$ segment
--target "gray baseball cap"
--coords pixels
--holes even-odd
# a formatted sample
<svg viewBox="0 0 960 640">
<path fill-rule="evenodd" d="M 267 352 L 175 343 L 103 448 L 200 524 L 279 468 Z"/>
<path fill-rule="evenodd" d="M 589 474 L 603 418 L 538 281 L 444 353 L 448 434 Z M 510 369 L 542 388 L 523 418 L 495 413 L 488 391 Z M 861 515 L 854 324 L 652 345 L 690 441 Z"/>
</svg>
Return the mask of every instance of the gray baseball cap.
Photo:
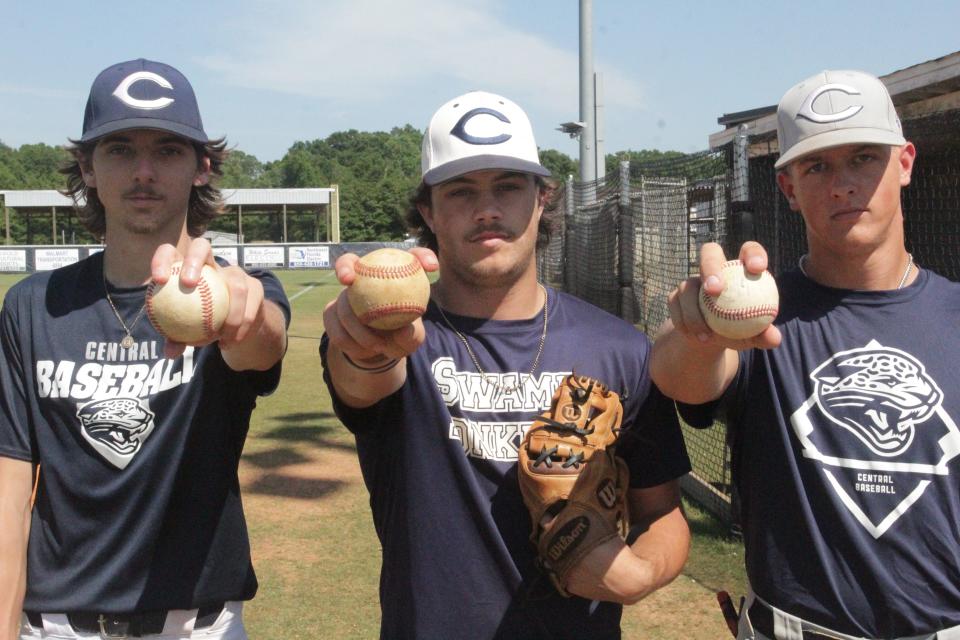
<svg viewBox="0 0 960 640">
<path fill-rule="evenodd" d="M 886 86 L 877 77 L 861 71 L 849 70 L 824 71 L 801 82 L 789 90 L 780 101 L 777 111 L 777 132 L 781 155 L 774 165 L 778 170 L 802 156 L 815 151 L 850 144 L 876 144 L 896 146 L 905 144 L 900 122 Z"/>
</svg>

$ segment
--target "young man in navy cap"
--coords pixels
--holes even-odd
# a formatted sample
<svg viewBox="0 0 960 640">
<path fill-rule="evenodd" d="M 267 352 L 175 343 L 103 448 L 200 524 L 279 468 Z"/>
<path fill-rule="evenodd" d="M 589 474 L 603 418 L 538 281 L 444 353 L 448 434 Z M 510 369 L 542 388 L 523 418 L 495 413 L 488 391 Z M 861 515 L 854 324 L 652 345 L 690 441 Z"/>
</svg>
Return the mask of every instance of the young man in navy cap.
<svg viewBox="0 0 960 640">
<path fill-rule="evenodd" d="M 651 385 L 647 369 L 649 341 L 631 325 L 573 297 L 548 288 L 537 282 L 536 246 L 548 238 L 553 187 L 543 168 L 527 115 L 508 98 L 477 91 L 451 100 L 434 114 L 423 141 L 422 180 L 408 218 L 425 248 L 413 249 L 426 269 L 441 271 L 424 318 L 392 333 L 374 333 L 360 324 L 342 293 L 324 312 L 326 333 L 321 349 L 327 382 L 339 417 L 354 434 L 383 553 L 380 593 L 383 638 L 468 638 L 477 639 L 620 638 L 621 603 L 633 603 L 675 578 L 686 559 L 690 535 L 680 505 L 678 478 L 690 469 L 673 406 Z M 565 586 L 574 597 L 564 598 L 536 567 L 529 514 L 521 498 L 516 469 L 520 440 L 537 415 L 549 408 L 554 389 L 570 371 L 599 379 L 621 395 L 624 407 L 623 429 L 618 450 L 631 469 L 629 496 L 633 532 L 628 545 L 617 537 L 596 548 L 577 565 Z M 342 284 L 352 283 L 355 255 L 345 255 L 335 265 Z"/>
<path fill-rule="evenodd" d="M 236 474 L 255 399 L 277 387 L 290 309 L 278 280 L 267 272 L 248 273 L 237 267 L 218 267 L 230 290 L 229 314 L 216 340 L 191 346 L 166 342 L 143 316 L 147 283 L 166 281 L 173 261 L 183 259 L 182 284 L 196 285 L 202 265 L 216 265 L 208 242 L 199 237 L 221 207 L 220 192 L 211 184 L 225 156 L 223 140 L 207 140 L 191 85 L 175 68 L 143 59 L 113 65 L 94 79 L 80 137 L 70 149 L 76 161 L 64 171 L 83 224 L 104 240 L 105 250 L 75 264 L 28 278 L 9 289 L 0 317 L 0 638 L 195 637 L 245 639 L 240 605 L 257 591 Z"/>
<path fill-rule="evenodd" d="M 882 81 L 861 71 L 824 71 L 788 90 L 778 107 L 778 183 L 791 208 L 804 218 L 808 249 L 796 268 L 779 276 L 780 310 L 774 325 L 754 340 L 729 341 L 711 333 L 698 310 L 697 293 L 701 280 L 714 296 L 721 291 L 720 266 L 725 260 L 719 245 L 703 246 L 699 277 L 683 282 L 670 298 L 670 320 L 655 343 L 652 368 L 654 379 L 667 394 L 690 404 L 722 400 L 727 410 L 735 482 L 740 498 L 750 592 L 740 617 L 738 638 L 763 640 L 896 638 L 929 639 L 960 638 L 960 551 L 960 394 L 960 286 L 918 266 L 906 250 L 900 191 L 910 183 L 916 149 L 903 136 L 895 108 Z M 739 257 L 755 273 L 767 267 L 767 255 L 758 243 L 743 245 Z"/>
</svg>

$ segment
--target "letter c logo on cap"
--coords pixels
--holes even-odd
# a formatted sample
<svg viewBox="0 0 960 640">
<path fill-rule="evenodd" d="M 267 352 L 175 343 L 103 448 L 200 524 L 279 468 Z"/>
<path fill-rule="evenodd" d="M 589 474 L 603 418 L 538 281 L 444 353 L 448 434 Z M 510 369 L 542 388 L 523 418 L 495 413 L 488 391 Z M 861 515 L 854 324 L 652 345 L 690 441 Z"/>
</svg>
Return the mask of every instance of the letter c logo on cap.
<svg viewBox="0 0 960 640">
<path fill-rule="evenodd" d="M 129 106 L 135 108 L 147 110 L 163 109 L 175 101 L 170 97 L 162 97 L 150 100 L 143 100 L 132 97 L 129 93 L 130 86 L 139 81 L 147 81 L 152 82 L 166 89 L 173 89 L 171 83 L 161 76 L 155 73 L 146 71 L 140 71 L 128 75 L 117 87 L 112 94 Z"/>
<path fill-rule="evenodd" d="M 863 109 L 863 105 L 852 105 L 837 113 L 825 114 L 817 112 L 813 109 L 813 104 L 822 94 L 832 91 L 838 91 L 848 95 L 860 95 L 860 91 L 848 85 L 832 83 L 820 86 L 808 95 L 801 106 L 797 115 L 813 122 L 822 124 L 841 121 L 854 116 Z"/>
<path fill-rule="evenodd" d="M 506 133 L 501 133 L 500 135 L 488 137 L 481 137 L 472 135 L 466 132 L 466 127 L 470 120 L 479 115 L 490 115 L 505 123 L 510 124 L 510 120 L 503 114 L 491 108 L 476 108 L 469 111 L 463 115 L 451 131 L 450 134 L 469 144 L 480 145 L 491 145 L 503 143 L 510 139 L 513 135 Z"/>
</svg>

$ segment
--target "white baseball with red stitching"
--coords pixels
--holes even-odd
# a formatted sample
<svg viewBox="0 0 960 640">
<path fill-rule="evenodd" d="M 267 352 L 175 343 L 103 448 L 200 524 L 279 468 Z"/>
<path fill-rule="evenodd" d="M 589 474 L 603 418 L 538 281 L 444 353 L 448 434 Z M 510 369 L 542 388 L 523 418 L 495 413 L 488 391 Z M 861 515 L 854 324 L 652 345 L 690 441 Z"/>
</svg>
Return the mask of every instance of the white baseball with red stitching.
<svg viewBox="0 0 960 640">
<path fill-rule="evenodd" d="M 421 316 L 426 310 L 430 295 L 429 281 L 418 259 L 409 252 L 392 248 L 382 248 L 364 255 L 355 263 L 354 270 L 357 277 L 347 290 L 347 298 L 354 313 L 364 325 L 384 330 L 394 330 L 412 322 Z"/>
<path fill-rule="evenodd" d="M 199 344 L 209 342 L 217 337 L 229 310 L 229 294 L 226 284 L 215 268 L 208 265 L 202 267 L 200 279 L 195 287 L 187 288 L 181 285 L 179 278 L 182 267 L 182 262 L 176 262 L 171 267 L 170 279 L 161 286 L 154 282 L 147 287 L 146 310 L 149 320 L 160 333 L 169 340 L 189 344 Z"/>
<path fill-rule="evenodd" d="M 767 270 L 760 274 L 749 273 L 739 260 L 733 260 L 725 263 L 722 268 L 722 275 L 725 285 L 723 292 L 717 297 L 709 296 L 701 286 L 699 297 L 699 306 L 704 319 L 711 330 L 722 336 L 733 339 L 744 339 L 753 337 L 763 332 L 766 327 L 773 322 L 779 310 L 779 297 L 777 287 L 773 277 Z"/>
</svg>

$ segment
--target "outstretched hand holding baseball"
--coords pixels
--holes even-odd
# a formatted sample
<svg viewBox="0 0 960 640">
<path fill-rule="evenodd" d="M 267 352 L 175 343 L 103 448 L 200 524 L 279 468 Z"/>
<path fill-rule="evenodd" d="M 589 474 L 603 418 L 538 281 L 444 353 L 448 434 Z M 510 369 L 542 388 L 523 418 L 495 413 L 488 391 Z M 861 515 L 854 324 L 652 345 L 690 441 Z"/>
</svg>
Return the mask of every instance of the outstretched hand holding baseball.
<svg viewBox="0 0 960 640">
<path fill-rule="evenodd" d="M 159 331 L 167 338 L 164 349 L 165 357 L 174 358 L 182 354 L 186 346 L 197 346 L 219 341 L 221 350 L 228 350 L 257 332 L 264 319 L 264 291 L 260 281 L 248 275 L 242 268 L 234 266 L 222 268 L 215 263 L 210 243 L 201 237 L 192 240 L 184 256 L 171 244 L 160 245 L 154 254 L 151 265 L 153 283 L 147 296 L 153 294 L 153 310 L 149 316 Z M 169 289 L 169 298 L 165 295 L 168 317 L 179 315 L 179 321 L 165 324 L 161 315 L 164 310 L 157 308 L 164 289 Z M 200 289 L 211 292 L 202 303 L 203 309 L 197 309 L 198 303 L 188 301 L 191 294 L 196 298 Z M 177 290 L 165 287 L 171 279 L 179 279 Z M 175 307 L 179 304 L 183 307 L 178 315 Z M 204 314 L 212 315 L 212 319 L 206 318 Z"/>
<path fill-rule="evenodd" d="M 414 248 L 408 254 L 414 259 L 408 266 L 397 265 L 398 270 L 404 271 L 404 277 L 397 279 L 391 288 L 367 288 L 368 282 L 359 282 L 358 271 L 366 281 L 364 265 L 356 254 L 346 253 L 336 261 L 335 268 L 339 282 L 347 287 L 324 309 L 324 327 L 331 344 L 355 362 L 375 366 L 376 362 L 405 357 L 416 350 L 424 342 L 424 330 L 420 315 L 415 308 L 421 304 L 424 311 L 429 298 L 429 286 L 424 273 L 438 270 L 438 259 L 430 249 Z M 390 318 L 374 312 L 377 307 L 389 307 L 392 301 L 399 311 Z M 365 288 L 361 296 L 356 296 L 361 287 Z M 418 272 L 407 276 L 405 271 Z M 412 300 L 417 300 L 416 304 L 408 304 Z"/>
<path fill-rule="evenodd" d="M 700 253 L 700 276 L 690 278 L 681 283 L 668 297 L 668 309 L 673 326 L 688 339 L 708 347 L 718 347 L 739 350 L 754 348 L 770 349 L 778 346 L 781 338 L 779 330 L 770 323 L 776 315 L 776 288 L 768 274 L 764 273 L 767 266 L 767 253 L 758 242 L 748 241 L 741 248 L 738 258 L 749 274 L 763 275 L 741 283 L 748 286 L 743 295 L 756 297 L 750 305 L 762 310 L 750 318 L 714 322 L 714 327 L 732 337 L 725 337 L 710 327 L 705 316 L 706 307 L 701 300 L 701 287 L 708 297 L 709 306 L 715 306 L 729 284 L 724 277 L 724 266 L 727 260 L 720 245 L 713 243 L 704 243 Z M 755 330 L 760 330 L 754 335 L 749 335 Z M 733 276 L 728 270 L 728 278 Z"/>
<path fill-rule="evenodd" d="M 402 359 L 416 351 L 426 339 L 421 316 L 429 300 L 429 285 L 425 273 L 440 268 L 436 256 L 430 249 L 416 248 L 406 252 L 395 252 L 381 263 L 367 254 L 362 264 L 356 254 L 348 253 L 337 259 L 335 266 L 338 279 L 346 288 L 324 309 L 324 328 L 328 340 L 327 361 L 333 386 L 340 398 L 349 406 L 359 408 L 371 405 L 400 388 L 406 379 L 406 367 L 400 366 Z M 371 261 L 387 268 L 395 277 L 384 274 L 377 275 L 366 263 Z M 372 324 L 396 328 L 377 329 Z M 382 281 L 362 283 L 367 279 Z"/>
</svg>

